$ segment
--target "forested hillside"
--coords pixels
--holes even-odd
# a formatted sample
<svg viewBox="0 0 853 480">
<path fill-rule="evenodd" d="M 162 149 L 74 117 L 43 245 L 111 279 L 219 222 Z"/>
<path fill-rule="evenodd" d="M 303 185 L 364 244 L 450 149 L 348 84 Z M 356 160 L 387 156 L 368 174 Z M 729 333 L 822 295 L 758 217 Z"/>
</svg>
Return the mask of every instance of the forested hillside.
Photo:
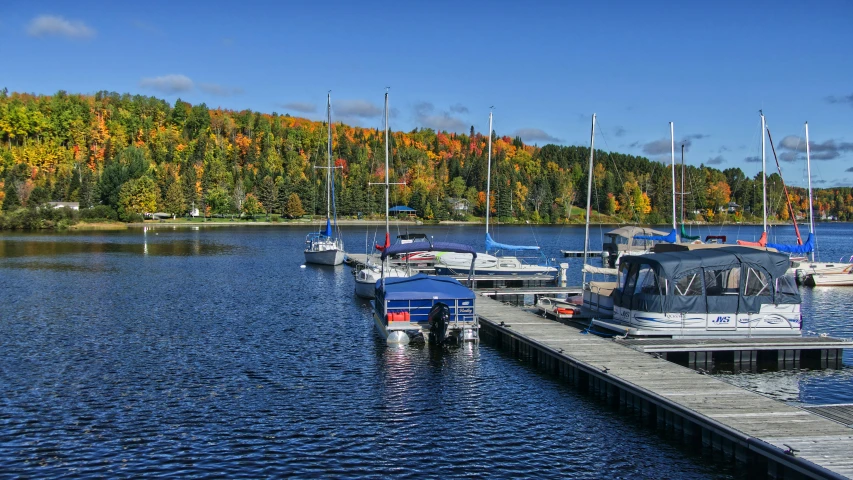
<svg viewBox="0 0 853 480">
<path fill-rule="evenodd" d="M 90 96 L 59 92 L 52 96 L 9 93 L 0 91 L 0 197 L 4 212 L 36 207 L 50 201 L 78 201 L 81 207 L 111 208 L 123 219 L 131 219 L 141 213 L 159 211 L 183 215 L 193 206 L 209 214 L 270 212 L 292 217 L 307 213 L 325 214 L 325 171 L 313 168 L 326 162 L 327 132 L 325 123 L 280 114 L 214 109 L 177 100 L 174 105 L 153 97 L 103 92 Z M 471 129 L 467 135 L 422 129 L 392 133 L 390 181 L 406 183 L 393 188 L 392 204 L 409 205 L 427 220 L 452 218 L 451 199 L 468 199 L 471 215 L 484 215 L 488 137 Z M 520 139 L 493 134 L 492 212 L 503 221 L 565 222 L 570 205 L 585 205 L 589 148 L 581 146 L 525 146 Z M 641 157 L 596 151 L 594 209 L 630 221 L 664 223 L 671 217 L 670 167 Z M 333 152 L 337 209 L 339 217 L 380 214 L 384 204 L 382 188 L 368 186 L 384 180 L 383 131 L 333 123 Z M 740 205 L 737 217 L 760 211 L 761 177 L 749 178 L 737 167 L 724 170 L 690 166 L 685 177 L 686 209 L 691 219 L 720 221 L 720 208 L 733 201 Z M 820 189 L 815 204 L 816 212 L 842 219 L 853 219 L 851 188 Z M 768 207 L 781 220 L 789 219 L 777 174 L 768 179 Z M 789 189 L 797 214 L 808 210 L 805 190 Z"/>
</svg>

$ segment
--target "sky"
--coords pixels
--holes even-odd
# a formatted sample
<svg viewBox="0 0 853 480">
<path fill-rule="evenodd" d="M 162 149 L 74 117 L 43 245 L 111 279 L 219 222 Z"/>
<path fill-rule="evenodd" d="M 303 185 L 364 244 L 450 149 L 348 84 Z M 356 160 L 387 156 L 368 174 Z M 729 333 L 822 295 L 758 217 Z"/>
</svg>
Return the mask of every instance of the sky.
<svg viewBox="0 0 853 480">
<path fill-rule="evenodd" d="M 326 91 L 332 90 L 333 120 L 366 127 L 381 127 L 384 89 L 390 87 L 391 129 L 407 131 L 425 127 L 456 132 L 487 131 L 491 106 L 497 135 L 519 136 L 528 144 L 589 145 L 591 115 L 597 113 L 596 148 L 670 161 L 670 125 L 673 121 L 677 162 L 685 145 L 685 163 L 722 169 L 738 167 L 751 177 L 761 171 L 761 132 L 759 110 L 764 112 L 787 184 L 806 186 L 804 123 L 808 121 L 814 187 L 853 186 L 853 1 L 666 2 L 662 1 L 539 2 L 481 1 L 383 2 L 371 1 L 184 2 L 151 0 L 145 2 L 35 1 L 0 4 L 0 89 L 38 94 L 113 92 L 152 95 L 174 103 L 175 99 L 229 109 L 284 113 L 315 119 L 325 118 Z M 769 141 L 766 150 L 768 174 L 776 170 Z"/>
</svg>

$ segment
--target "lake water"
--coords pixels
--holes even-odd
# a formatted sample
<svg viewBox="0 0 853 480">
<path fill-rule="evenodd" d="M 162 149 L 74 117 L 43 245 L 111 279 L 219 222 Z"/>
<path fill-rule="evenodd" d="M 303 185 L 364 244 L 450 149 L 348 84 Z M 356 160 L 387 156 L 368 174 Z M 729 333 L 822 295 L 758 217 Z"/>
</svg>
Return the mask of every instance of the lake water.
<svg viewBox="0 0 853 480">
<path fill-rule="evenodd" d="M 196 230 L 158 225 L 155 229 L 59 234 L 0 233 L 0 477 L 132 477 L 152 475 L 247 477 L 480 477 L 484 476 L 570 478 L 635 477 L 658 478 L 731 478 L 743 475 L 668 440 L 631 419 L 485 344 L 446 351 L 420 346 L 389 348 L 374 333 L 369 304 L 353 296 L 353 282 L 349 267 L 302 267 L 305 227 L 209 227 Z M 789 402 L 811 404 L 853 402 L 853 359 L 848 351 L 841 370 L 722 375 L 723 379 Z M 804 329 L 853 338 L 853 289 L 803 289 Z M 559 249 L 581 249 L 583 227 L 499 227 L 493 235 L 503 243 L 538 242 L 548 257 L 559 257 Z M 819 225 L 818 242 L 824 259 L 852 254 L 853 225 Z M 441 240 L 483 246 L 483 226 L 411 227 Z M 373 227 L 344 228 L 348 251 L 359 252 L 381 235 Z M 752 239 L 761 227 L 729 227 L 700 232 Z M 580 282 L 579 264 L 573 259 L 570 285 Z M 602 228 L 593 227 L 593 248 L 600 248 Z M 791 241 L 790 229 L 779 228 L 779 241 Z"/>
</svg>

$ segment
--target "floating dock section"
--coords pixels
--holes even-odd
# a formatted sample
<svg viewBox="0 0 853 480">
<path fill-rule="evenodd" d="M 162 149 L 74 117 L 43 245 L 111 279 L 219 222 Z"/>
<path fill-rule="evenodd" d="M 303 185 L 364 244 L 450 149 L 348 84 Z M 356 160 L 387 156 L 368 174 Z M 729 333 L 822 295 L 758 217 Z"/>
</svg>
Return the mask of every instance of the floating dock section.
<svg viewBox="0 0 853 480">
<path fill-rule="evenodd" d="M 724 458 L 746 464 L 751 470 L 765 472 L 770 478 L 838 478 L 853 477 L 853 429 L 827 415 L 820 415 L 813 409 L 796 407 L 729 384 L 704 374 L 612 340 L 582 333 L 578 329 L 481 296 L 477 301 L 481 340 L 498 346 L 608 403 L 646 420 L 649 424 L 674 435 L 690 445 L 698 445 L 718 451 Z"/>
</svg>

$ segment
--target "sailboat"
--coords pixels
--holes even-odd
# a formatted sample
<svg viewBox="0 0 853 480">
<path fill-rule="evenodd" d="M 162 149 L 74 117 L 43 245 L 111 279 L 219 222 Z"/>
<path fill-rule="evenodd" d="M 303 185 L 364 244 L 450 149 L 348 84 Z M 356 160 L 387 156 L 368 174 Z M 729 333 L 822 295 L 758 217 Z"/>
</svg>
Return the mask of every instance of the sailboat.
<svg viewBox="0 0 853 480">
<path fill-rule="evenodd" d="M 590 154 L 588 170 L 588 180 L 585 231 L 582 274 L 582 306 L 589 316 L 596 316 L 613 317 L 613 303 L 612 292 L 619 284 L 615 281 L 586 281 L 587 275 L 599 273 L 613 277 L 617 274 L 616 266 L 620 257 L 625 254 L 632 255 L 634 251 L 627 249 L 616 249 L 607 260 L 602 259 L 602 263 L 609 262 L 607 266 L 595 267 L 587 264 L 589 256 L 589 232 L 591 212 L 591 202 L 594 168 L 594 134 L 597 115 L 593 114 L 592 119 L 590 147 Z M 631 230 L 628 239 L 631 243 L 636 238 L 642 236 L 635 236 Z M 615 231 L 609 233 L 612 237 L 615 245 Z M 647 249 L 636 254 L 649 253 Z"/>
<path fill-rule="evenodd" d="M 512 245 L 495 242 L 489 233 L 490 205 L 491 145 L 493 116 L 491 111 L 489 117 L 486 204 L 486 226 L 485 241 L 486 253 L 477 254 L 474 273 L 477 276 L 487 275 L 500 276 L 506 275 L 515 276 L 538 276 L 551 281 L 556 280 L 559 272 L 557 268 L 548 265 L 538 246 L 528 246 Z M 465 253 L 442 252 L 436 255 L 435 272 L 439 275 L 462 275 L 469 264 L 469 256 Z M 504 251 L 516 252 L 525 251 L 538 253 L 535 262 L 525 257 L 497 255 L 490 255 L 490 251 L 497 253 Z"/>
<path fill-rule="evenodd" d="M 376 284 L 383 276 L 391 278 L 410 277 L 410 272 L 406 269 L 392 267 L 384 262 L 380 265 L 373 264 L 368 257 L 367 266 L 357 272 L 355 278 L 355 292 L 357 296 L 370 299 L 375 298 Z M 389 140 L 388 117 L 388 93 L 386 90 L 385 97 L 385 185 L 385 241 L 384 245 L 377 245 L 376 248 L 381 251 L 387 250 L 390 246 L 389 209 L 389 192 L 390 188 L 389 177 Z"/>
<path fill-rule="evenodd" d="M 795 266 L 798 279 L 803 279 L 803 283 L 809 286 L 853 286 L 853 263 L 837 262 L 816 262 L 814 249 L 810 253 L 810 261 L 802 262 Z M 809 214 L 810 240 L 815 231 L 813 212 L 813 204 L 810 167 L 810 149 L 809 144 L 808 121 L 805 126 L 806 151 L 809 203 Z"/>
<path fill-rule="evenodd" d="M 332 213 L 334 206 L 334 191 L 333 168 L 331 159 L 332 155 L 332 134 L 331 113 L 330 92 L 327 97 L 327 117 L 328 133 L 327 166 L 314 168 L 324 168 L 327 172 L 326 178 L 327 190 L 327 209 L 325 229 L 320 232 L 314 232 L 307 235 L 305 240 L 306 246 L 304 251 L 306 263 L 335 266 L 342 264 L 345 256 L 343 242 L 337 224 L 336 210 L 334 210 L 334 232 L 332 226 Z"/>
</svg>

